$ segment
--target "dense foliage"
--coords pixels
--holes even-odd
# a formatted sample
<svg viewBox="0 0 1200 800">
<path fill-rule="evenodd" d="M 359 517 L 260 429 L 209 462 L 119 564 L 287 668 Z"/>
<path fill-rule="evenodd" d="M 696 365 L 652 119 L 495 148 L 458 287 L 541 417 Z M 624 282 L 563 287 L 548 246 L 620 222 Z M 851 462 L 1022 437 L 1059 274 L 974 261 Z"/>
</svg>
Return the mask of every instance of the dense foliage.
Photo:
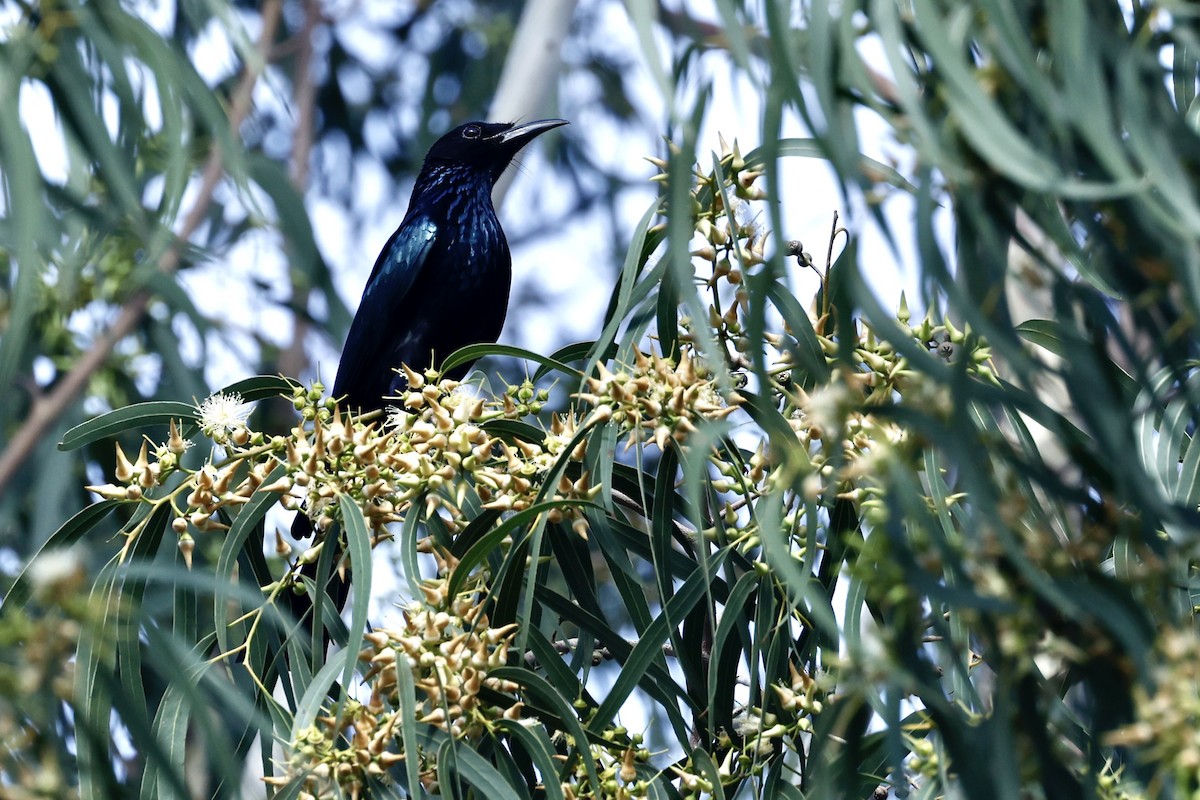
<svg viewBox="0 0 1200 800">
<path fill-rule="evenodd" d="M 529 377 L 456 383 L 417 373 L 389 416 L 347 417 L 317 383 L 266 376 L 241 381 L 197 403 L 166 397 L 124 405 L 63 432 L 62 451 L 87 453 L 93 502 L 63 524 L 7 591 L 0 628 L 0 786 L 25 796 L 237 796 L 242 782 L 278 796 L 703 797 L 1160 797 L 1200 792 L 1195 568 L 1200 476 L 1194 322 L 1200 309 L 1200 148 L 1196 22 L 1184 8 L 1099 2 L 881 2 L 854 6 L 717 3 L 721 27 L 629 5 L 676 134 L 657 165 L 659 194 L 632 233 L 599 336 L 545 356 L 498 345 L 467 349 L 442 367 L 492 351 L 523 360 Z M 795 237 L 779 176 L 789 158 L 823 156 L 834 166 L 850 209 L 813 255 Z M 752 84 L 762 103 L 762 146 L 751 152 L 696 140 L 711 89 L 705 71 L 717 60 Z M 900 245 L 889 208 L 908 199 L 925 293 L 880 302 L 865 278 L 861 233 L 874 224 Z M 36 231 L 79 245 L 51 208 L 33 228 L 13 199 L 17 161 L 4 160 L 11 286 L 52 291 L 55 258 Z M 103 29 L 50 24 L 32 15 L 4 47 L 10 76 L 23 51 L 48 70 L 72 61 L 39 44 L 65 31 L 103 52 Z M 355 589 L 344 620 L 322 604 L 295 620 L 288 599 L 313 588 L 300 568 L 315 563 L 318 579 L 342 569 Z M 398 563 L 400 613 L 373 627 L 371 563 Z M 108 215 L 85 240 L 112 249 L 144 210 L 136 192 L 130 205 L 90 203 Z M 883 120 L 908 157 L 891 164 L 859 154 L 857 125 Z M 308 514 L 330 538 L 296 544 L 275 533 L 269 512 L 279 506 Z M 209 100 L 177 107 L 207 122 L 227 164 L 242 152 Z M 0 352 L 6 382 L 30 350 L 10 315 Z M 39 515 L 69 516 L 71 488 L 32 495 Z M 142 253 L 118 254 L 86 265 L 108 280 Z M 250 407 L 287 400 L 288 425 L 277 428 Z M 139 52 L 180 59 L 175 46 L 146 32 Z M 935 233 L 940 206 L 954 215 L 955 253 Z M 152 226 L 144 239 L 180 256 L 192 251 Z M 784 118 L 803 118 L 813 138 L 781 137 Z M 95 159 L 97 187 L 116 180 L 118 161 Z M 101 152 L 130 152 L 118 135 L 84 140 Z M 664 29 L 680 48 L 656 51 Z"/>
</svg>

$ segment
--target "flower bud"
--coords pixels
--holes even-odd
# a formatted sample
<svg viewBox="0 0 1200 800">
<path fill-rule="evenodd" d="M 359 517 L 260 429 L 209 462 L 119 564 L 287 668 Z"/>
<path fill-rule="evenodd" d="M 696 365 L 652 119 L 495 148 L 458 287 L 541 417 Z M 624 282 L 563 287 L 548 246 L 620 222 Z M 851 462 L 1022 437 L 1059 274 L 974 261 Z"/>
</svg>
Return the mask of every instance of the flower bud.
<svg viewBox="0 0 1200 800">
<path fill-rule="evenodd" d="M 193 538 L 190 534 L 185 532 L 179 539 L 178 545 L 186 566 L 190 570 L 192 567 L 192 556 L 195 546 L 195 542 Z"/>
</svg>

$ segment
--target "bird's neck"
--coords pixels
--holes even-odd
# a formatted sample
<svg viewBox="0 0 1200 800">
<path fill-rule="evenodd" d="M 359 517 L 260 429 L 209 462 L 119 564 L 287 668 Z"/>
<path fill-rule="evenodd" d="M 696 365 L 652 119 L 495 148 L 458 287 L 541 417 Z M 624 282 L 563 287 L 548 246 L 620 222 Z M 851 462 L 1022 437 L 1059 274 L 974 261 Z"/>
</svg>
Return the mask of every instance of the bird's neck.
<svg viewBox="0 0 1200 800">
<path fill-rule="evenodd" d="M 449 220 L 471 217 L 495 217 L 491 196 L 494 183 L 490 174 L 462 166 L 440 166 L 433 169 L 423 170 L 416 182 L 408 209 L 440 209 Z"/>
</svg>

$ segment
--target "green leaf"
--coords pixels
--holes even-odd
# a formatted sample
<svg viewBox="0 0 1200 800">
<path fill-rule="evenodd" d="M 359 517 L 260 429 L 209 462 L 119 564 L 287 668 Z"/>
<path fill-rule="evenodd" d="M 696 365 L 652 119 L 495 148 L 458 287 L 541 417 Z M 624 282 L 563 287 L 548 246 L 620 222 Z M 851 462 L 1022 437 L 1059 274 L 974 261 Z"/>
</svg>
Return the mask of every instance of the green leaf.
<svg viewBox="0 0 1200 800">
<path fill-rule="evenodd" d="M 76 426 L 67 432 L 58 446 L 60 450 L 72 450 L 102 439 L 109 438 L 118 433 L 150 426 L 167 424 L 172 420 L 196 423 L 198 410 L 195 405 L 174 401 L 150 401 L 119 408 Z"/>
<path fill-rule="evenodd" d="M 707 587 L 704 575 L 698 571 L 683 584 L 666 604 L 663 611 L 642 634 L 627 658 L 623 661 L 621 671 L 609 692 L 594 716 L 592 726 L 604 724 L 613 719 L 632 691 L 642 680 L 648 669 L 663 658 L 662 646 L 669 636 L 669 620 L 681 620 L 704 595 Z M 723 563 L 728 551 L 723 549 L 712 558 L 714 572 Z"/>
<path fill-rule="evenodd" d="M 236 584 L 234 570 L 241 552 L 252 533 L 261 532 L 260 524 L 268 511 L 278 503 L 280 497 L 273 493 L 258 491 L 242 508 L 221 543 L 221 547 L 214 570 L 215 586 L 213 612 L 214 631 L 220 652 L 229 652 L 231 646 L 228 636 L 228 615 L 231 602 L 231 595 Z M 267 477 L 263 484 L 271 484 L 284 474 L 286 468 L 280 464 Z M 250 545 L 261 548 L 263 543 L 259 540 Z M 260 593 L 259 598 L 265 602 Z"/>
<path fill-rule="evenodd" d="M 438 752 L 438 761 L 439 771 L 445 770 L 448 779 L 461 778 L 479 792 L 480 796 L 500 800 L 523 800 L 501 773 L 471 747 L 463 745 L 456 745 L 454 739 L 438 731 L 438 737 L 442 742 Z"/>
<path fill-rule="evenodd" d="M 220 394 L 238 394 L 244 402 L 249 403 L 280 396 L 291 398 L 293 389 L 298 385 L 285 377 L 267 375 L 260 375 L 235 382 L 220 390 Z"/>
<path fill-rule="evenodd" d="M 502 719 L 496 722 L 498 730 L 509 736 L 520 745 L 529 756 L 543 780 L 541 784 L 547 800 L 560 800 L 564 798 L 559 780 L 560 770 L 555 761 L 557 755 L 544 728 L 527 726 L 517 721 Z"/>
<path fill-rule="evenodd" d="M 313 726 L 318 715 L 327 701 L 332 687 L 338 678 L 346 674 L 347 670 L 353 670 L 357 661 L 358 651 L 352 651 L 348 648 L 335 652 L 313 678 L 304 695 L 297 705 L 290 736 L 290 741 L 298 741 L 301 733 Z"/>
<path fill-rule="evenodd" d="M 548 708 L 564 726 L 568 734 L 573 738 L 578 757 L 585 768 L 592 791 L 599 793 L 599 777 L 595 770 L 595 760 L 584 744 L 595 738 L 589 735 L 580 723 L 574 711 L 563 697 L 544 679 L 528 670 L 509 667 L 503 667 L 489 673 L 502 680 L 510 680 L 522 686 L 528 694 L 540 704 Z M 558 658 L 556 653 L 553 658 Z"/>
<path fill-rule="evenodd" d="M 526 538 L 530 533 L 524 529 L 526 525 L 548 511 L 570 507 L 586 507 L 595 505 L 586 501 L 572 500 L 553 500 L 538 503 L 514 514 L 499 525 L 477 538 L 470 548 L 462 555 L 451 576 L 449 591 L 451 596 L 456 596 L 463 588 L 463 581 L 467 580 L 476 567 L 483 563 L 491 553 L 495 552 L 506 537 L 513 536 L 515 550 L 517 537 Z"/>
<path fill-rule="evenodd" d="M 367 618 L 371 596 L 372 566 L 370 535 L 365 517 L 357 502 L 344 493 L 339 497 L 339 502 L 348 551 L 353 572 L 354 587 L 349 628 L 350 637 L 345 650 L 356 655 L 361 651 L 363 638 L 368 625 Z M 342 678 L 342 686 L 348 687 L 357 663 L 357 659 L 348 659 Z M 338 709 L 339 717 L 348 694 L 343 692 Z"/>
<path fill-rule="evenodd" d="M 156 800 L 160 798 L 188 798 L 189 794 L 180 777 L 184 775 L 187 747 L 186 739 L 191 712 L 184 692 L 177 686 L 170 686 L 160 701 L 154 720 L 153 735 L 165 755 L 163 763 L 153 760 L 149 761 L 141 783 L 140 797 L 144 800 Z"/>
<path fill-rule="evenodd" d="M 470 363 L 489 355 L 507 356 L 540 364 L 544 369 L 556 371 L 573 378 L 579 378 L 582 373 L 568 365 L 546 356 L 518 347 L 496 343 L 470 345 L 456 351 L 444 360 L 439 371 L 444 375 L 455 367 L 465 363 Z"/>
<path fill-rule="evenodd" d="M 759 167 L 765 166 L 766 160 L 771 154 L 777 157 L 793 157 L 827 159 L 828 155 L 825 151 L 821 139 L 811 138 L 804 139 L 786 138 L 779 140 L 769 152 L 766 147 L 754 149 L 745 155 L 744 159 L 748 166 Z M 864 155 L 859 155 L 861 176 L 873 182 L 884 182 L 896 187 L 915 194 L 918 189 L 894 168 Z"/>
<path fill-rule="evenodd" d="M 556 351 L 549 357 L 552 362 L 567 364 L 586 359 L 596 349 L 596 342 L 589 342 L 585 341 L 567 345 Z M 617 350 L 615 344 L 611 344 L 607 351 L 597 355 L 601 360 L 606 362 L 616 357 Z M 537 371 L 532 378 L 535 383 L 540 380 L 552 370 L 551 366 L 543 365 Z"/>
<path fill-rule="evenodd" d="M 636 227 L 605 317 L 605 324 L 583 371 L 583 375 L 591 375 L 597 363 L 611 359 L 618 332 L 635 305 L 650 290 L 657 286 L 658 280 L 655 276 L 665 272 L 666 264 L 659 264 L 644 281 L 639 282 L 638 278 L 649 257 L 651 251 L 661 239 L 661 235 L 651 237 L 649 230 L 651 223 L 658 213 L 657 201 L 643 215 Z M 644 288 L 643 292 L 634 291 L 639 287 Z"/>
<path fill-rule="evenodd" d="M 1078 352 L 1077 347 L 1082 343 L 1077 332 L 1060 321 L 1054 320 L 1035 319 L 1026 321 L 1015 327 L 1016 333 L 1023 339 L 1060 357 L 1070 357 Z M 1133 392 L 1136 388 L 1136 381 L 1124 370 L 1113 364 L 1111 374 L 1118 379 L 1124 391 Z"/>
<path fill-rule="evenodd" d="M 692 769 L 712 785 L 712 794 L 713 800 L 722 800 L 726 797 L 719 770 L 710 753 L 703 749 L 697 748 L 691 751 Z"/>
<path fill-rule="evenodd" d="M 753 606 L 746 607 L 759 585 L 759 576 L 753 572 L 747 572 L 741 576 L 735 584 L 722 611 L 713 637 L 712 654 L 707 677 L 708 691 L 708 715 L 714 726 L 726 725 L 730 722 L 737 668 L 740 664 L 741 642 L 730 642 L 732 636 L 739 633 L 741 641 L 749 641 L 749 625 Z M 747 661 L 751 660 L 747 653 Z"/>
<path fill-rule="evenodd" d="M 54 551 L 67 548 L 76 543 L 110 513 L 115 507 L 125 502 L 117 500 L 105 500 L 87 506 L 69 519 L 39 548 L 37 552 L 25 565 L 0 604 L 6 607 L 22 607 L 28 602 L 33 590 L 31 583 L 31 568 L 40 558 L 44 558 Z"/>
<path fill-rule="evenodd" d="M 295 187 L 287 174 L 284 164 L 261 153 L 255 152 L 249 154 L 247 159 L 248 177 L 266 193 L 274 204 L 281 231 L 288 246 L 289 263 L 292 268 L 305 274 L 310 285 L 319 273 L 317 265 L 321 258 L 313 233 L 303 196 Z"/>
<path fill-rule="evenodd" d="M 395 662 L 398 690 L 397 699 L 400 714 L 399 721 L 403 752 L 406 756 L 405 775 L 410 798 L 421 797 L 419 769 L 414 768 L 419 750 L 417 740 L 417 712 L 415 700 L 415 686 L 412 673 L 412 666 L 403 649 L 397 649 Z"/>
</svg>

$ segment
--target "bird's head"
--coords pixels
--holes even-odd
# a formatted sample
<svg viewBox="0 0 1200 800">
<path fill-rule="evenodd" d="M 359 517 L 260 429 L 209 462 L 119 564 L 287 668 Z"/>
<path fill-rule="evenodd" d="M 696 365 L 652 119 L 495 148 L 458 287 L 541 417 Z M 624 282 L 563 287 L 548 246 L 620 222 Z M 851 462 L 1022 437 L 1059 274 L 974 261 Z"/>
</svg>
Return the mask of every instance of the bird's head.
<svg viewBox="0 0 1200 800">
<path fill-rule="evenodd" d="M 522 124 L 474 122 L 463 124 L 444 135 L 430 148 L 425 160 L 425 168 L 441 166 L 469 166 L 490 174 L 492 181 L 496 181 L 515 155 L 526 145 L 539 135 L 557 127 L 568 124 L 567 120 L 549 119 Z"/>
</svg>

